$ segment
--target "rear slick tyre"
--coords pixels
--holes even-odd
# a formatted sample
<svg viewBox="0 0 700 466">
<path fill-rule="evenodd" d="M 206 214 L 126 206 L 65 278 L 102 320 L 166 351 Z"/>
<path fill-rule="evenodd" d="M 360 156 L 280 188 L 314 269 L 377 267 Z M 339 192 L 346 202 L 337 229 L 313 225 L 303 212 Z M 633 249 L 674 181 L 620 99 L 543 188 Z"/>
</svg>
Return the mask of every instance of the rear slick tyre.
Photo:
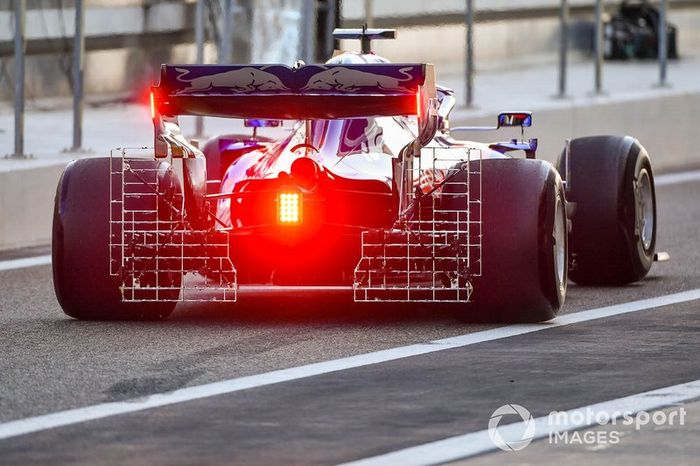
<svg viewBox="0 0 700 466">
<path fill-rule="evenodd" d="M 176 302 L 123 302 L 120 291 L 121 277 L 110 275 L 110 162 L 122 164 L 121 158 L 100 157 L 83 159 L 70 163 L 59 180 L 55 200 L 52 233 L 52 262 L 54 287 L 57 298 L 64 312 L 71 317 L 84 320 L 155 320 L 167 318 L 175 307 Z M 153 161 L 154 168 L 158 170 L 164 186 L 178 186 L 176 176 L 168 163 Z M 171 287 L 180 289 L 180 275 L 171 278 Z"/>
<path fill-rule="evenodd" d="M 631 137 L 607 136 L 594 136 L 570 140 L 569 160 L 571 167 L 567 169 L 566 160 L 563 153 L 558 162 L 560 173 L 570 177 L 568 191 L 571 201 L 576 205 L 572 219 L 571 246 L 572 259 L 570 273 L 572 281 L 584 285 L 600 285 L 607 286 L 622 285 L 640 280 L 646 276 L 653 262 L 656 242 L 656 204 L 654 179 L 649 155 L 637 140 Z"/>
<path fill-rule="evenodd" d="M 567 256 L 568 252 L 566 204 L 562 180 L 551 164 L 536 159 L 483 159 L 481 172 L 482 200 L 482 275 L 472 277 L 473 291 L 470 304 L 456 309 L 456 316 L 463 321 L 518 322 L 539 322 L 553 319 L 564 304 L 567 284 Z"/>
</svg>

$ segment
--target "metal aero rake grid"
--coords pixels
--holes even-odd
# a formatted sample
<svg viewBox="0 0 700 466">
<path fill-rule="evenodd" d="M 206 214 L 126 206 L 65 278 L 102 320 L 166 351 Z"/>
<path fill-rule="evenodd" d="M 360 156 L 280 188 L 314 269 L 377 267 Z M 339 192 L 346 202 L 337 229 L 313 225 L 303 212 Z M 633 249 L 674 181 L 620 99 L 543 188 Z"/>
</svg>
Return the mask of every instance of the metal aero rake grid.
<svg viewBox="0 0 700 466">
<path fill-rule="evenodd" d="M 237 292 L 236 271 L 230 259 L 227 235 L 212 228 L 195 229 L 185 216 L 182 190 L 176 176 L 166 176 L 168 166 L 154 161 L 152 148 L 121 148 L 110 151 L 110 273 L 121 278 L 121 300 L 132 302 L 163 301 L 235 301 Z"/>
<path fill-rule="evenodd" d="M 362 235 L 362 259 L 354 271 L 354 301 L 421 302 L 469 302 L 473 287 L 470 278 L 481 275 L 482 217 L 481 188 L 481 151 L 477 149 L 459 148 L 426 147 L 422 149 L 420 157 L 406 158 L 402 166 L 403 181 L 412 188 L 401 190 L 408 194 L 401 202 L 399 219 L 391 229 L 366 231 Z"/>
</svg>

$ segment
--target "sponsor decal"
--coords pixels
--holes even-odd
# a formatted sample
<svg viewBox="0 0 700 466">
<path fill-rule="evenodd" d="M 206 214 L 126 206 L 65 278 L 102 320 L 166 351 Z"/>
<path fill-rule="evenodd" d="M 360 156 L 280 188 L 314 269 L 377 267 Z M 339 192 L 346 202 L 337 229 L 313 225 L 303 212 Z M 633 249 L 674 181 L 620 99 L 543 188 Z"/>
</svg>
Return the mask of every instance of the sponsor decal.
<svg viewBox="0 0 700 466">
<path fill-rule="evenodd" d="M 407 67 L 397 70 L 403 77 L 399 78 L 385 74 L 366 71 L 343 67 L 332 67 L 311 76 L 306 85 L 301 88 L 301 92 L 308 91 L 328 91 L 333 90 L 345 92 L 350 92 L 365 89 L 376 89 L 384 91 L 411 92 L 410 88 L 403 84 L 414 82 L 414 78 L 410 73 L 413 67 Z"/>
<path fill-rule="evenodd" d="M 242 92 L 246 93 L 259 92 L 282 92 L 291 90 L 276 75 L 263 69 L 251 67 L 245 67 L 241 68 L 222 72 L 191 77 L 192 70 L 185 68 L 175 68 L 178 73 L 177 81 L 188 85 L 177 90 L 177 93 L 182 94 L 203 92 L 217 88 L 221 88 L 231 92 Z"/>
</svg>

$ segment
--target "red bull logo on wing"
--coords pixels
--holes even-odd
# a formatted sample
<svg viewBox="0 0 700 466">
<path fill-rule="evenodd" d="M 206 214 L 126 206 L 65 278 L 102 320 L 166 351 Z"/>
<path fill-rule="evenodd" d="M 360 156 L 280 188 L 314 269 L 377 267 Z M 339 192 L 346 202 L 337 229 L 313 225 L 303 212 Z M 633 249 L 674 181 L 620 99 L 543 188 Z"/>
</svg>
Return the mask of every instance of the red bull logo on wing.
<svg viewBox="0 0 700 466">
<path fill-rule="evenodd" d="M 210 91 L 214 89 L 224 89 L 229 92 L 242 92 L 246 93 L 263 92 L 284 92 L 290 90 L 276 75 L 263 69 L 251 67 L 243 67 L 243 68 L 193 77 L 189 77 L 193 70 L 186 68 L 175 68 L 178 73 L 177 80 L 188 85 L 184 87 L 177 90 L 177 94 L 183 94 L 196 93 Z"/>
<path fill-rule="evenodd" d="M 384 91 L 394 91 L 404 93 L 413 91 L 405 85 L 414 82 L 414 78 L 410 73 L 413 67 L 407 67 L 397 70 L 403 77 L 399 78 L 385 74 L 359 70 L 346 67 L 332 67 L 312 75 L 305 86 L 300 89 L 302 92 L 307 91 L 330 91 L 334 90 L 344 92 L 348 92 L 377 89 Z"/>
</svg>

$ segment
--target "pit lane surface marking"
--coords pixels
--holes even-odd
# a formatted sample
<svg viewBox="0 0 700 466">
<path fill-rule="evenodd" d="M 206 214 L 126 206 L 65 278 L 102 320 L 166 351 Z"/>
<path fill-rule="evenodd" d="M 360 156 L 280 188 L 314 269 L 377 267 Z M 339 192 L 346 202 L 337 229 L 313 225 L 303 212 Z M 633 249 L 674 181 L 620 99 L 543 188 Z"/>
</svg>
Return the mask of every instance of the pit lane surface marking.
<svg viewBox="0 0 700 466">
<path fill-rule="evenodd" d="M 688 291 L 562 315 L 548 323 L 512 325 L 423 343 L 405 346 L 348 357 L 242 377 L 156 394 L 120 402 L 110 402 L 12 421 L 0 424 L 0 440 L 64 426 L 196 400 L 330 373 L 412 357 L 535 332 L 598 319 L 692 301 L 700 299 L 700 288 Z"/>
<path fill-rule="evenodd" d="M 37 256 L 10 260 L 0 261 L 0 271 L 4 271 L 20 269 L 51 264 L 51 255 L 40 255 L 42 256 Z"/>
<path fill-rule="evenodd" d="M 595 416 L 585 416 L 587 412 L 616 414 L 618 419 L 625 414 L 635 414 L 641 411 L 653 411 L 700 397 L 700 379 L 687 383 L 675 385 L 586 406 L 566 411 L 566 421 L 559 425 L 550 425 L 548 415 L 531 419 L 535 427 L 532 440 L 547 438 L 552 434 L 576 430 L 595 425 Z M 340 466 L 379 466 L 388 465 L 419 466 L 439 464 L 467 458 L 499 449 L 491 439 L 487 429 L 440 440 L 380 455 L 344 463 Z M 525 420 L 504 426 L 499 426 L 498 431 L 501 436 L 507 438 L 518 438 L 525 429 Z M 583 413 L 581 422 L 575 422 L 573 413 Z"/>
<path fill-rule="evenodd" d="M 37 266 L 47 265 L 51 265 L 51 254 L 31 257 L 0 261 L 0 272 L 9 270 L 13 270 Z M 687 171 L 670 173 L 655 176 L 655 186 L 665 186 L 696 181 L 700 180 L 700 170 Z"/>
<path fill-rule="evenodd" d="M 656 176 L 654 182 L 656 186 L 663 186 L 686 183 L 700 180 L 700 170 L 695 170 L 693 171 L 689 171 L 670 173 L 665 174 Z"/>
</svg>

